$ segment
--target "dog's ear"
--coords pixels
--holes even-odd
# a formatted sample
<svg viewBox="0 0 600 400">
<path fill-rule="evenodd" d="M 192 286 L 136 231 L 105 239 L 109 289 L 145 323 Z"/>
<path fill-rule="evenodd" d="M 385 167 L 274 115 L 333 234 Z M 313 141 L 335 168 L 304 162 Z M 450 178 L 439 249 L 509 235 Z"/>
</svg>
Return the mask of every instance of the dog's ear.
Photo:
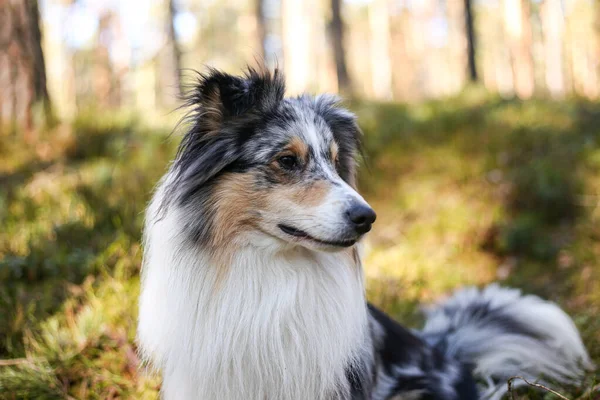
<svg viewBox="0 0 600 400">
<path fill-rule="evenodd" d="M 235 76 L 213 69 L 203 74 L 198 74 L 199 78 L 187 97 L 186 105 L 191 108 L 191 113 L 186 117 L 191 126 L 181 142 L 175 162 L 176 178 L 175 182 L 184 201 L 211 179 L 240 158 L 240 130 L 251 121 L 278 104 L 283 98 L 285 89 L 283 77 L 277 70 L 272 74 L 267 71 L 258 71 L 249 68 L 244 76 Z"/>
<path fill-rule="evenodd" d="M 213 69 L 207 73 L 199 75 L 199 81 L 188 99 L 188 104 L 195 108 L 198 118 L 196 122 L 202 126 L 204 133 L 215 133 L 229 122 L 254 111 L 267 111 L 283 99 L 285 89 L 283 77 L 276 69 L 273 74 L 266 70 L 258 71 L 249 67 L 244 76 L 235 76 Z"/>
<path fill-rule="evenodd" d="M 355 115 L 343 107 L 339 106 L 340 100 L 337 96 L 331 95 L 320 95 L 315 98 L 315 112 L 323 118 L 331 130 L 339 149 L 338 156 L 338 164 L 337 168 L 340 176 L 344 181 L 354 188 L 356 187 L 356 170 L 358 158 L 362 153 L 361 142 L 362 144 L 362 132 L 357 123 Z"/>
</svg>

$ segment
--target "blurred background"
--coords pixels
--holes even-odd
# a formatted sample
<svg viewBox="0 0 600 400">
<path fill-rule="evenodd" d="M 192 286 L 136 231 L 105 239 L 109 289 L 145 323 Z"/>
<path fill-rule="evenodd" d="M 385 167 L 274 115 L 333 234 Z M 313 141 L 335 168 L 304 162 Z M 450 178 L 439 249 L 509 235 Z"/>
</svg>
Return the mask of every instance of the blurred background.
<svg viewBox="0 0 600 400">
<path fill-rule="evenodd" d="M 457 287 L 498 281 L 556 301 L 572 315 L 595 362 L 600 363 L 600 1 L 589 0 L 0 0 L 0 399 L 75 399 L 157 398 L 161 379 L 141 368 L 134 342 L 141 257 L 140 236 L 145 203 L 175 152 L 180 132 L 170 133 L 183 113 L 178 98 L 195 81 L 192 69 L 203 71 L 208 65 L 238 74 L 248 64 L 284 70 L 289 94 L 338 92 L 357 115 L 365 136 L 365 157 L 358 187 L 380 215 L 367 241 L 368 299 L 412 327 L 420 325 L 419 305 L 437 300 Z M 570 399 L 600 399 L 598 374 L 591 374 L 581 387 L 558 388 Z M 520 389 L 519 399 L 557 398 Z"/>
<path fill-rule="evenodd" d="M 278 66 L 285 71 L 290 92 L 313 91 L 339 91 L 365 99 L 395 100 L 412 102 L 456 94 L 472 81 L 503 96 L 564 98 L 576 95 L 592 99 L 599 95 L 600 35 L 600 10 L 593 0 L 282 0 L 150 0 L 141 2 L 109 0 L 42 0 L 30 5 L 30 0 L 3 0 L 2 21 L 2 119 L 24 118 L 25 107 L 31 102 L 24 93 L 31 91 L 35 99 L 50 96 L 54 112 L 61 117 L 72 117 L 82 108 L 91 105 L 111 109 L 125 107 L 156 112 L 157 108 L 171 109 L 180 90 L 180 74 L 187 68 L 202 69 L 204 64 L 237 72 L 245 64 L 263 63 L 272 68 Z"/>
</svg>

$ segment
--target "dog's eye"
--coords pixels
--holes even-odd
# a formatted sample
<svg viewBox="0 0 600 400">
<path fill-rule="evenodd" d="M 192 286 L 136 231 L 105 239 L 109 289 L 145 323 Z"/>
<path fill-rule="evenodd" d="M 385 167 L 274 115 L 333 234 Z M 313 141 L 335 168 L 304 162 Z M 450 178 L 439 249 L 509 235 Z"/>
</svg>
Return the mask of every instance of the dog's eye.
<svg viewBox="0 0 600 400">
<path fill-rule="evenodd" d="M 295 156 L 287 155 L 286 155 L 279 158 L 278 157 L 278 162 L 281 167 L 288 170 L 291 170 L 296 168 L 298 164 L 297 158 Z"/>
</svg>

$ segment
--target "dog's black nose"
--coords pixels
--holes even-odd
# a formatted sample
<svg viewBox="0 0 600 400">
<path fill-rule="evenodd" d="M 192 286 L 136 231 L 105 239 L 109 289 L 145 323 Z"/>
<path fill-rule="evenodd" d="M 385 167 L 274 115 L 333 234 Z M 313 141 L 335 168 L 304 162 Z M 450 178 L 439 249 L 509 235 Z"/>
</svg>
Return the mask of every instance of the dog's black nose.
<svg viewBox="0 0 600 400">
<path fill-rule="evenodd" d="M 349 220 L 352 224 L 357 233 L 362 234 L 369 232 L 371 229 L 372 224 L 376 219 L 376 214 L 373 209 L 364 204 L 358 203 L 352 205 L 346 212 Z"/>
</svg>

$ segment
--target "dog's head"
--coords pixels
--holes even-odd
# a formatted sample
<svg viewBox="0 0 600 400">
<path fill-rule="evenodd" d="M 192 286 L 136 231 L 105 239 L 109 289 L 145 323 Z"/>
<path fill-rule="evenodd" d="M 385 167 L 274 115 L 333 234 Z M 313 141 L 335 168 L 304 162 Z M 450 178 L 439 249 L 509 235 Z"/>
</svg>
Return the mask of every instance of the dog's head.
<svg viewBox="0 0 600 400">
<path fill-rule="evenodd" d="M 334 250 L 352 246 L 368 231 L 375 220 L 375 213 L 355 189 L 355 170 L 361 135 L 353 114 L 338 106 L 335 96 L 284 98 L 285 88 L 281 74 L 249 70 L 244 77 L 233 76 L 211 69 L 207 74 L 202 74 L 189 99 L 193 112 L 189 115 L 191 125 L 182 142 L 172 169 L 174 177 L 167 193 L 184 211 L 184 224 L 193 241 L 206 246 L 220 246 L 240 240 L 271 245 L 297 244 L 311 249 Z"/>
</svg>

